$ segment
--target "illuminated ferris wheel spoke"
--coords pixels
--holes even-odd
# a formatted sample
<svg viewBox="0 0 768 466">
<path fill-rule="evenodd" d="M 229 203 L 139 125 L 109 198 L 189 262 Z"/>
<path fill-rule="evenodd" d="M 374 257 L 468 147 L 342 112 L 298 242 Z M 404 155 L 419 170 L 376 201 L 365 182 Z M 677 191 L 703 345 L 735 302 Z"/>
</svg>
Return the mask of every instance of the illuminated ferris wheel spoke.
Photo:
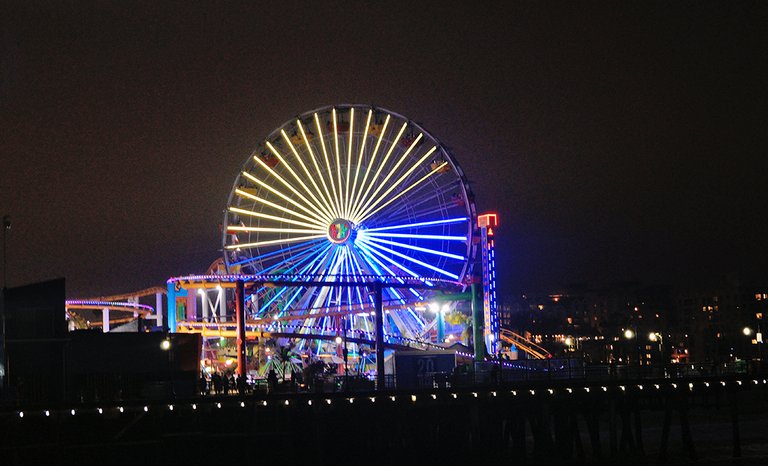
<svg viewBox="0 0 768 466">
<path fill-rule="evenodd" d="M 360 212 L 365 210 L 370 203 L 375 199 L 377 194 L 386 186 L 390 186 L 388 183 L 391 177 L 395 175 L 402 164 L 408 157 L 411 152 L 419 143 L 423 136 L 421 132 L 409 145 L 407 149 L 399 158 L 393 167 L 387 167 L 387 172 L 384 178 L 381 182 L 377 182 L 377 187 L 369 196 L 365 197 L 359 201 L 357 208 L 353 213 L 353 217 L 357 216 Z M 391 153 L 396 146 L 393 144 L 388 152 L 383 163 L 385 163 Z M 398 136 L 402 136 L 402 130 L 401 132 Z M 392 184 L 392 188 L 396 185 Z"/>
<path fill-rule="evenodd" d="M 391 223 L 396 223 L 413 218 L 430 218 L 445 215 L 447 206 L 446 204 L 453 204 L 457 207 L 461 206 L 457 203 L 461 201 L 463 207 L 463 200 L 453 198 L 457 191 L 461 191 L 461 186 L 456 182 L 451 183 L 441 187 L 436 188 L 433 183 L 439 179 L 433 178 L 430 183 L 423 183 L 418 187 L 410 192 L 402 201 L 395 204 L 380 213 L 377 218 L 385 216 Z M 435 204 L 434 199 L 440 199 L 445 201 Z M 428 209 L 419 209 L 423 206 L 428 206 Z"/>
<path fill-rule="evenodd" d="M 444 161 L 444 163 L 435 168 L 415 182 L 400 192 L 385 203 L 381 205 L 375 210 L 371 212 L 367 213 L 363 216 L 358 216 L 358 222 L 362 223 L 370 217 L 376 214 L 398 199 L 406 194 L 410 191 L 422 184 L 423 182 L 436 173 L 437 173 L 448 163 Z"/>
<path fill-rule="evenodd" d="M 307 236 L 292 238 L 286 238 L 274 240 L 263 241 L 250 243 L 234 244 L 227 245 L 225 249 L 233 250 L 245 248 L 252 248 L 262 246 L 281 244 L 286 244 L 299 241 L 303 241 L 325 237 L 324 233 L 323 235 L 317 235 Z"/>
<path fill-rule="evenodd" d="M 363 274 L 363 272 L 359 265 L 356 255 L 351 252 L 350 256 L 352 263 L 353 273 L 355 277 L 354 281 L 362 282 L 362 277 L 359 276 Z M 357 296 L 357 302 L 361 305 L 361 312 L 365 304 L 360 288 L 361 287 L 356 287 L 355 292 Z"/>
<path fill-rule="evenodd" d="M 320 204 L 321 204 L 324 212 L 331 217 L 334 217 L 333 209 L 329 203 L 327 198 L 325 198 L 315 180 L 315 176 L 312 175 L 307 168 L 297 150 L 284 130 L 280 130 L 285 142 L 289 147 L 295 158 L 299 163 L 299 164 L 307 178 L 315 189 L 314 194 L 317 194 L 317 197 L 311 194 L 313 199 Z"/>
<path fill-rule="evenodd" d="M 306 233 L 325 234 L 325 229 L 303 229 L 281 228 L 252 227 L 238 226 L 231 226 L 226 229 L 230 232 L 263 232 L 284 233 L 289 234 L 302 233 Z"/>
<path fill-rule="evenodd" d="M 316 217 L 309 217 L 288 208 L 247 192 L 237 187 L 234 192 L 237 195 L 247 200 L 251 200 L 296 217 L 301 218 L 319 226 L 325 226 L 324 222 Z M 251 215 L 256 212 L 249 210 L 239 209 L 244 213 Z M 234 211 L 239 208 L 230 206 L 230 211 Z M 276 217 L 282 221 L 288 221 L 283 217 Z M 252 215 L 255 216 L 264 216 L 262 215 Z M 271 217 L 263 217 L 267 219 Z"/>
<path fill-rule="evenodd" d="M 414 335 L 410 327 L 405 321 L 400 313 L 395 312 L 395 313 L 390 312 L 389 316 L 395 323 L 395 328 L 399 329 L 402 336 L 409 338 L 413 338 Z"/>
<path fill-rule="evenodd" d="M 423 136 L 421 132 L 410 144 L 408 148 L 401 156 L 393 167 L 389 170 L 385 177 L 370 196 L 368 199 L 363 201 L 355 213 L 365 212 L 369 205 L 375 200 L 377 201 L 386 196 L 386 194 L 397 187 L 402 180 L 409 174 L 418 167 L 418 165 L 436 149 L 436 147 L 434 147 L 423 156 L 419 161 L 414 164 L 412 168 L 395 183 L 388 184 L 389 180 L 395 175 L 402 164 L 408 157 L 411 152 L 419 143 Z M 377 200 L 376 196 L 385 186 L 389 186 L 388 191 L 379 198 Z"/>
<path fill-rule="evenodd" d="M 325 307 L 329 307 L 330 303 L 330 294 L 332 290 L 333 286 L 322 286 L 316 298 L 311 306 L 310 313 L 313 317 L 308 320 L 308 325 L 311 326 L 315 323 L 317 314 L 319 313 L 318 309 L 322 307 L 323 303 L 326 302 Z M 331 276 L 337 275 L 340 262 L 339 259 L 339 249 L 337 248 L 333 257 L 332 264 L 328 275 Z"/>
<path fill-rule="evenodd" d="M 291 257 L 292 264 L 289 265 L 285 262 L 279 262 L 263 269 L 258 272 L 261 274 L 266 274 L 275 272 L 286 273 L 293 273 L 302 264 L 308 260 L 323 256 L 332 245 L 326 245 L 324 241 L 321 244 L 304 251 L 293 253 Z M 306 273 L 308 270 L 304 270 L 297 272 L 299 274 Z M 261 287 L 259 291 L 263 290 L 266 287 Z M 278 251 L 283 253 L 284 250 Z"/>
<path fill-rule="evenodd" d="M 379 260 L 374 256 L 367 252 L 365 252 L 365 261 L 371 265 L 380 275 L 384 275 L 397 276 L 395 272 Z M 416 297 L 420 299 L 424 299 L 422 295 L 412 288 L 407 289 Z M 402 271 L 403 270 L 415 277 L 415 273 L 404 267 L 402 267 Z M 387 272 L 387 274 L 382 273 L 376 266 L 374 263 L 378 264 L 381 268 Z M 397 281 L 404 285 L 405 281 L 402 279 L 397 277 Z M 431 287 L 431 282 L 427 281 L 424 283 Z"/>
<path fill-rule="evenodd" d="M 332 118 L 333 130 L 336 165 L 337 177 L 339 194 L 340 206 L 341 211 L 343 216 L 345 207 L 343 199 L 342 180 L 341 172 L 342 168 L 340 157 L 340 153 L 338 133 L 336 108 L 332 108 Z"/>
<path fill-rule="evenodd" d="M 324 286 L 318 287 L 307 287 L 308 292 L 299 304 L 300 308 L 308 307 L 313 308 L 317 307 L 319 301 L 321 304 L 328 291 L 328 287 Z M 319 262 L 322 266 L 321 278 L 326 278 L 335 273 L 339 250 L 338 248 L 334 248 L 333 252 L 322 258 L 322 262 Z M 312 296 L 316 293 L 324 298 L 318 300 Z M 313 300 L 314 300 L 313 305 L 308 303 Z M 310 313 L 313 311 L 310 308 Z"/>
<path fill-rule="evenodd" d="M 370 259 L 379 264 L 383 265 L 378 258 L 380 258 L 408 274 L 412 277 L 418 279 L 422 277 L 422 276 L 408 268 L 404 265 L 395 261 L 382 253 L 360 242 L 357 245 L 365 258 Z M 425 280 L 425 284 L 431 286 L 431 282 Z M 393 272 L 389 275 L 398 276 L 398 273 Z"/>
<path fill-rule="evenodd" d="M 407 238 L 423 240 L 461 241 L 465 242 L 469 239 L 465 236 L 434 235 L 430 234 L 416 234 L 394 233 L 368 233 L 362 234 L 359 235 L 360 238 L 375 238 L 379 237 L 388 238 Z"/>
<path fill-rule="evenodd" d="M 243 172 L 243 176 L 252 182 L 264 188 L 291 204 L 307 213 L 318 221 L 322 222 L 328 220 L 325 216 L 319 215 L 315 212 L 274 188 L 273 188 L 263 181 L 247 172 Z"/>
<path fill-rule="evenodd" d="M 314 292 L 315 287 L 305 287 L 303 286 L 296 289 L 293 293 L 288 301 L 284 307 L 286 307 L 293 303 L 296 299 L 304 294 L 309 293 L 305 296 L 311 296 Z M 310 309 L 309 312 L 311 314 L 314 309 Z M 315 270 L 319 269 L 316 266 Z M 301 300 L 305 299 L 303 296 Z M 314 310 L 316 312 L 318 310 Z M 321 292 L 322 295 L 322 289 Z M 310 325 L 312 324 L 307 324 Z"/>
<path fill-rule="evenodd" d="M 231 265 L 238 266 L 259 261 L 276 256 L 287 253 L 288 251 L 292 251 L 292 259 L 296 258 L 299 254 L 303 254 L 307 252 L 306 249 L 312 250 L 314 244 L 316 248 L 319 242 L 321 247 L 325 245 L 325 241 L 316 238 L 316 240 L 308 241 L 304 243 L 256 256 L 245 259 L 240 261 L 232 262 Z"/>
<path fill-rule="evenodd" d="M 412 214 L 404 210 L 398 209 L 397 212 L 386 211 L 387 217 L 389 219 L 394 223 L 400 221 L 407 220 L 409 214 Z M 445 212 L 444 208 L 438 206 L 436 207 L 432 207 L 425 209 L 419 210 L 415 210 L 412 215 L 439 215 Z M 470 227 L 471 223 L 468 222 L 465 226 L 465 231 Z"/>
<path fill-rule="evenodd" d="M 350 207 L 349 202 L 349 197 L 350 191 L 349 187 L 350 179 L 350 173 L 352 166 L 352 155 L 354 128 L 354 108 L 350 108 L 349 129 L 348 127 L 349 140 L 347 146 L 347 157 L 346 172 L 344 196 L 345 200 L 343 215 L 345 217 L 349 217 L 349 211 Z"/>
<path fill-rule="evenodd" d="M 360 195 L 366 185 L 367 178 L 370 174 L 371 168 L 375 163 L 377 154 L 389 124 L 391 116 L 388 114 L 382 127 L 379 131 L 376 144 L 372 152 L 371 158 L 367 164 L 363 179 L 360 185 L 360 189 L 354 198 L 353 205 L 357 207 L 362 198 Z M 362 145 L 364 148 L 364 140 Z"/>
<path fill-rule="evenodd" d="M 307 273 L 315 273 L 322 267 L 325 257 L 323 254 L 319 254 L 315 256 L 308 256 L 307 259 L 312 259 L 312 261 L 300 270 L 297 275 L 301 275 Z M 264 313 L 268 306 L 291 288 L 287 287 L 282 287 L 269 302 L 263 305 L 259 312 Z M 300 293 L 303 287 L 294 290 L 296 293 Z M 298 277 L 292 279 L 289 281 L 299 281 Z M 325 252 L 332 246 L 328 245 L 324 250 Z M 289 269 L 288 272 L 293 271 Z M 261 290 L 265 289 L 263 286 Z"/>
<path fill-rule="evenodd" d="M 363 164 L 363 157 L 367 143 L 368 133 L 373 114 L 373 110 L 369 109 L 364 129 L 364 132 L 359 147 L 359 152 L 354 175 L 352 189 L 350 193 L 350 204 L 353 208 L 355 205 L 355 194 L 360 173 L 360 169 Z M 352 146 L 350 138 L 350 149 Z M 352 133 L 350 130 L 350 136 Z"/>
<path fill-rule="evenodd" d="M 299 297 L 304 287 L 299 287 L 296 292 L 289 300 L 284 303 L 283 309 L 279 314 L 280 317 L 284 316 L 286 312 L 285 309 L 289 307 L 296 299 L 298 297 Z"/>
<path fill-rule="evenodd" d="M 412 309 L 414 308 L 409 307 L 408 310 L 408 315 L 412 316 L 413 319 L 415 323 L 416 329 L 415 327 L 414 333 L 416 334 L 420 333 L 418 329 L 423 328 L 426 324 L 424 320 L 418 316 L 418 314 Z"/>
<path fill-rule="evenodd" d="M 363 215 L 359 215 L 358 222 L 362 222 L 371 216 L 377 213 L 384 208 L 404 195 L 411 190 L 418 186 L 427 179 L 431 176 L 439 172 L 439 170 L 447 164 L 447 162 L 443 162 L 443 163 L 425 175 L 417 181 L 391 198 L 385 203 L 381 205 L 375 210 L 368 212 Z"/>
<path fill-rule="evenodd" d="M 336 189 L 332 170 L 323 134 L 323 132 L 318 115 L 315 112 L 314 117 L 319 138 L 319 140 L 322 150 L 332 191 L 335 202 L 336 212 L 341 216 L 341 206 Z"/>
<path fill-rule="evenodd" d="M 382 171 L 387 165 L 388 160 L 394 151 L 398 146 L 399 141 L 406 129 L 408 124 L 406 121 L 402 125 L 397 135 L 387 151 L 384 157 L 379 164 L 364 193 L 356 202 L 356 206 L 361 206 L 366 203 L 371 189 L 378 183 L 379 177 Z M 357 218 L 357 213 L 358 208 L 352 213 Z"/>
<path fill-rule="evenodd" d="M 468 217 L 458 217 L 449 219 L 432 221 L 420 222 L 408 224 L 394 225 L 382 227 L 365 229 L 365 233 L 386 231 L 390 230 L 407 229 L 421 227 L 431 227 L 439 225 L 442 225 L 459 222 L 464 222 L 468 220 Z"/>
<path fill-rule="evenodd" d="M 268 172 L 275 177 L 308 206 L 322 217 L 333 218 L 333 215 L 329 212 L 323 212 L 320 201 L 316 199 L 314 195 L 311 191 L 285 160 L 269 141 L 265 143 L 269 149 L 278 159 L 284 168 L 288 171 L 304 190 L 312 198 L 314 202 L 310 201 L 302 194 L 286 179 L 280 175 L 259 158 L 254 155 L 254 159 Z"/>
<path fill-rule="evenodd" d="M 398 290 L 394 289 L 389 289 L 388 292 L 394 295 L 395 299 L 402 303 L 406 303 L 404 297 Z M 389 275 L 395 275 L 394 272 L 385 265 L 379 262 L 382 268 L 387 271 Z M 378 275 L 384 275 L 381 270 L 372 263 L 369 263 L 370 266 L 380 274 Z M 408 289 L 418 297 L 422 299 L 421 295 L 411 288 Z M 400 283 L 404 283 L 404 280 L 397 278 Z"/>
<path fill-rule="evenodd" d="M 351 256 L 354 261 L 354 266 L 358 273 L 362 275 L 397 276 L 394 272 L 383 264 L 379 262 L 382 268 L 383 269 L 379 269 L 376 264 L 364 256 L 364 252 L 359 247 L 355 247 Z M 361 304 L 364 302 L 358 288 L 358 297 Z M 402 284 L 406 283 L 400 277 L 395 279 Z M 372 306 L 374 304 L 372 296 L 369 295 L 369 301 Z M 365 267 L 361 263 L 361 261 L 365 263 Z M 386 269 L 386 273 L 381 271 Z M 413 292 L 413 288 L 409 290 Z M 371 260 L 375 261 L 377 260 L 373 259 Z"/>
<path fill-rule="evenodd" d="M 420 158 L 401 176 L 378 198 L 371 204 L 370 202 L 361 209 L 360 216 L 364 216 L 369 211 L 373 209 L 386 199 L 386 196 L 390 194 L 394 189 L 400 186 L 403 181 L 407 179 L 411 173 L 421 166 L 421 164 L 438 148 L 434 146 Z M 415 145 L 418 141 L 418 138 L 414 143 Z M 376 193 L 371 198 L 375 197 Z"/>
<path fill-rule="evenodd" d="M 348 293 L 347 300 L 351 310 L 354 305 L 359 305 L 362 310 L 364 302 L 361 295 L 359 286 L 354 288 L 347 288 Z M 349 277 L 353 282 L 359 282 L 360 271 L 356 268 L 354 260 L 354 255 L 350 252 L 347 256 L 348 265 L 347 266 Z M 354 326 L 354 317 L 351 322 Z"/>
<path fill-rule="evenodd" d="M 408 261 L 439 273 L 450 278 L 456 279 L 460 278 L 457 275 L 417 259 L 380 245 L 363 238 L 362 242 L 366 245 L 371 247 L 394 255 Z"/>
<path fill-rule="evenodd" d="M 332 205 L 333 200 L 329 191 L 316 157 L 303 125 L 302 126 L 301 120 L 297 119 L 296 124 L 302 136 L 306 148 L 310 156 L 310 158 L 315 170 L 315 176 L 307 175 L 312 179 L 318 177 L 323 188 L 329 209 L 334 213 L 334 216 L 338 216 L 338 208 L 334 209 Z"/>
<path fill-rule="evenodd" d="M 310 190 L 292 168 L 290 164 L 286 161 L 279 151 L 268 141 L 266 145 L 288 171 L 304 190 L 313 200 L 314 204 L 310 203 L 307 199 L 302 197 L 298 192 L 292 189 L 293 192 L 299 196 L 319 213 L 328 217 L 333 218 L 333 214 L 328 210 L 324 210 L 324 207 L 320 201 L 316 197 L 314 192 Z M 289 139 L 283 129 L 282 134 L 290 147 L 294 152 L 294 154 L 298 157 Z M 298 159 L 302 167 L 304 166 L 300 158 Z M 263 162 L 261 163 L 267 168 L 269 167 Z"/>
<path fill-rule="evenodd" d="M 304 202 L 304 204 L 300 204 L 283 193 L 271 187 L 266 183 L 250 173 L 246 173 L 246 176 L 251 180 L 269 190 L 280 197 L 287 200 L 303 210 L 315 216 L 319 219 L 324 220 L 328 217 L 320 211 L 290 183 L 284 178 L 276 172 L 258 157 L 254 156 L 253 158 L 262 168 L 279 181 L 295 195 Z"/>
<path fill-rule="evenodd" d="M 311 228 L 315 228 L 322 227 L 322 225 L 308 223 L 277 216 L 262 213 L 234 207 L 230 207 L 229 210 L 231 212 L 272 220 L 282 223 L 289 223 L 295 225 L 301 226 L 305 226 Z"/>
<path fill-rule="evenodd" d="M 395 313 L 399 315 L 403 323 L 402 326 L 406 328 L 408 332 L 403 336 L 417 340 L 421 340 L 421 329 L 425 326 L 425 322 L 416 315 L 412 308 L 408 307 L 405 312 Z"/>
<path fill-rule="evenodd" d="M 313 247 L 308 248 L 302 251 L 296 252 L 292 255 L 291 259 L 292 263 L 288 264 L 283 262 L 279 262 L 270 266 L 260 269 L 258 274 L 267 274 L 275 272 L 286 273 L 290 273 L 296 270 L 300 265 L 318 255 L 319 254 L 323 254 L 328 246 L 324 246 L 322 243 Z M 267 289 L 264 285 L 257 290 L 257 294 L 262 292 Z"/>
<path fill-rule="evenodd" d="M 371 241 L 377 243 L 381 243 L 400 248 L 413 250 L 449 258 L 459 260 L 464 260 L 463 256 L 455 254 L 430 249 L 416 246 L 408 244 L 391 241 L 373 237 L 367 239 L 367 241 Z"/>
</svg>

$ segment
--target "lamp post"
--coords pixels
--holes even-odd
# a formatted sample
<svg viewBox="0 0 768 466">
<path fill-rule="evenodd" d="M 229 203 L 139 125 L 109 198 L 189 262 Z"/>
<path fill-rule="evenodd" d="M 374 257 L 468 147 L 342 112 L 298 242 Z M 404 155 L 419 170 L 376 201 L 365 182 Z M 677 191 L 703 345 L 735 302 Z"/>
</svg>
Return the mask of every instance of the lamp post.
<svg viewBox="0 0 768 466">
<path fill-rule="evenodd" d="M 627 328 L 624 332 L 624 337 L 629 341 L 634 339 L 635 349 L 635 354 L 637 361 L 638 372 L 640 369 L 640 356 L 639 343 L 637 340 L 637 333 L 636 329 Z M 638 374 L 639 376 L 639 371 Z"/>
<path fill-rule="evenodd" d="M 4 215 L 2 219 L 3 227 L 3 279 L 0 300 L 0 315 L 2 335 L 2 343 L 0 359 L 0 374 L 2 377 L 2 389 L 8 388 L 8 360 L 6 350 L 6 304 L 7 282 L 7 234 L 11 227 L 11 219 L 9 215 Z"/>
<path fill-rule="evenodd" d="M 167 353 L 166 362 L 166 377 L 167 391 L 169 396 L 173 398 L 175 393 L 172 375 L 172 368 L 173 354 L 171 350 L 171 342 L 170 337 L 166 334 L 164 339 L 160 342 L 160 349 Z"/>
<path fill-rule="evenodd" d="M 664 357 L 663 344 L 663 335 L 658 332 L 651 332 L 648 337 L 650 341 L 655 343 L 658 342 L 660 356 L 663 364 L 667 364 Z"/>
<path fill-rule="evenodd" d="M 445 339 L 445 315 L 449 308 L 448 302 L 440 304 L 442 303 L 435 301 L 429 303 L 428 308 L 431 312 L 435 313 L 436 317 L 436 339 L 438 344 L 444 343 Z"/>
<path fill-rule="evenodd" d="M 742 330 L 743 335 L 746 336 L 749 340 L 751 343 L 751 338 L 754 333 L 754 331 L 751 327 L 745 326 Z M 744 353 L 745 359 L 746 357 L 750 351 L 745 349 Z M 749 347 L 748 345 L 747 348 Z"/>
<path fill-rule="evenodd" d="M 7 234 L 11 227 L 11 219 L 9 215 L 4 215 L 2 220 L 3 226 L 3 284 L 2 286 L 4 290 L 7 286 Z"/>
<path fill-rule="evenodd" d="M 758 356 L 760 372 L 762 372 L 762 355 L 763 335 L 761 329 L 762 313 L 756 313 L 757 325 L 756 339 L 758 347 Z"/>
</svg>

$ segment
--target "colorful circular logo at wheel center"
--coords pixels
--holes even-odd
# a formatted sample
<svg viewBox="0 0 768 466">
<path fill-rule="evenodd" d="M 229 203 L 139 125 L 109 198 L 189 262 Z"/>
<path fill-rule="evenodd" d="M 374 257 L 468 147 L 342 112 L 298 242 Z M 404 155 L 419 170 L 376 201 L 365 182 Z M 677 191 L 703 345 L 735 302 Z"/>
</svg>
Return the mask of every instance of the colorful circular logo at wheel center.
<svg viewBox="0 0 768 466">
<path fill-rule="evenodd" d="M 342 244 L 351 238 L 353 230 L 352 222 L 344 219 L 335 219 L 330 225 L 328 229 L 328 237 L 331 242 L 338 244 Z"/>
</svg>

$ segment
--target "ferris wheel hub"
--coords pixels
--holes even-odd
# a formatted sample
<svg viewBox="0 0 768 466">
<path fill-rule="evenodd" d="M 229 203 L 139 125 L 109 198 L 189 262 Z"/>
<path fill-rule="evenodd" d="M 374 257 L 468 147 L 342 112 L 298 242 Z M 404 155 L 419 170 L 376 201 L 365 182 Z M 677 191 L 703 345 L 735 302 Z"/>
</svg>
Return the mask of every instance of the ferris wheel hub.
<svg viewBox="0 0 768 466">
<path fill-rule="evenodd" d="M 351 221 L 341 218 L 333 220 L 329 226 L 327 232 L 327 236 L 330 241 L 336 244 L 342 244 L 353 239 L 354 225 Z"/>
</svg>

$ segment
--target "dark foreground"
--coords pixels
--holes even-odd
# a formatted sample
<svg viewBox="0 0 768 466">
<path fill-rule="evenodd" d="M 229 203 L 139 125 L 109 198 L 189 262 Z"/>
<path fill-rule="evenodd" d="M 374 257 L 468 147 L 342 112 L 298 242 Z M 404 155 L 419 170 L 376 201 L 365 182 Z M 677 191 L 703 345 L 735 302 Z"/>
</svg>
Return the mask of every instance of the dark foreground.
<svg viewBox="0 0 768 466">
<path fill-rule="evenodd" d="M 0 462 L 4 465 L 155 464 L 307 464 L 318 465 L 371 464 L 715 464 L 768 464 L 768 384 L 761 379 L 696 379 L 695 383 L 665 380 L 582 385 L 571 383 L 531 383 L 512 386 L 380 393 L 286 394 L 194 398 L 161 403 L 100 406 L 58 407 L 45 414 L 44 407 L 0 413 Z"/>
</svg>

